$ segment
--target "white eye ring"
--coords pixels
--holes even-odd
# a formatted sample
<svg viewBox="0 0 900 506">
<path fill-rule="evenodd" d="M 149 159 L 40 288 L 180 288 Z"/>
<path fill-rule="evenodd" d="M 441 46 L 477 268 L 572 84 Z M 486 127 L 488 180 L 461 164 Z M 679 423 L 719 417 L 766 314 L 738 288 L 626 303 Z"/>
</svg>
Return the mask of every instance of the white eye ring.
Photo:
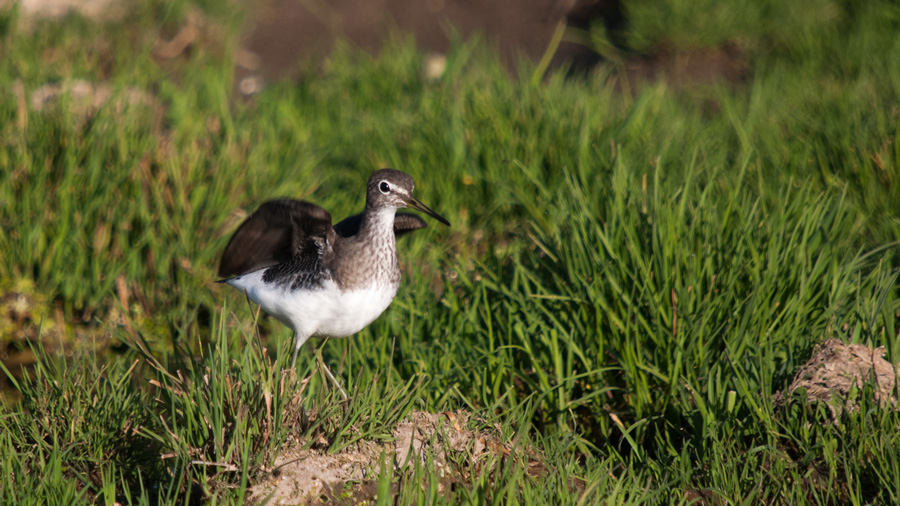
<svg viewBox="0 0 900 506">
<path fill-rule="evenodd" d="M 385 194 L 389 193 L 391 189 L 390 186 L 387 182 L 383 181 L 379 184 L 379 190 L 384 194 Z"/>
</svg>

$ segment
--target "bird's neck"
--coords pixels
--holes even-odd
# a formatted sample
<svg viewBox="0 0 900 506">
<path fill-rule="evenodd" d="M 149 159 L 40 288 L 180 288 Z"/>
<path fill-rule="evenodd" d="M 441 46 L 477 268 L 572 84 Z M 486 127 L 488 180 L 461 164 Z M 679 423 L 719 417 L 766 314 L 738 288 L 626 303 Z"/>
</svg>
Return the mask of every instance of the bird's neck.
<svg viewBox="0 0 900 506">
<path fill-rule="evenodd" d="M 386 269 L 392 272 L 399 269 L 396 248 L 396 240 L 393 226 L 396 210 L 395 208 L 379 208 L 375 209 L 367 208 L 362 222 L 358 236 L 360 243 L 365 251 L 364 255 L 371 255 L 377 259 L 376 264 L 379 269 Z"/>
<path fill-rule="evenodd" d="M 369 241 L 379 242 L 386 240 L 393 242 L 395 237 L 393 228 L 396 209 L 391 207 L 383 208 L 372 208 L 367 206 L 361 223 L 359 235 Z"/>
<path fill-rule="evenodd" d="M 395 235 L 393 229 L 393 222 L 396 210 L 392 208 L 372 209 L 366 208 L 358 233 L 340 245 L 341 253 L 348 261 L 342 262 L 334 267 L 339 279 L 343 279 L 341 288 L 347 290 L 359 289 L 373 286 L 373 284 L 395 287 L 399 285 L 401 274 L 396 249 Z"/>
</svg>

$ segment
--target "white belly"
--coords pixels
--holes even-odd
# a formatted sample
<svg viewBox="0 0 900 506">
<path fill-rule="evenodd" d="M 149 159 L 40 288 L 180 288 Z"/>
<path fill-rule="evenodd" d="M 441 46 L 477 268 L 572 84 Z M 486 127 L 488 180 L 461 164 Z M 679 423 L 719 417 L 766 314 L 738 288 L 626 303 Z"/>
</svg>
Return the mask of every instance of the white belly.
<svg viewBox="0 0 900 506">
<path fill-rule="evenodd" d="M 229 285 L 246 292 L 250 299 L 261 306 L 263 310 L 289 327 L 297 334 L 298 348 L 309 336 L 342 337 L 349 336 L 361 330 L 372 322 L 387 308 L 397 292 L 398 286 L 373 286 L 351 291 L 343 291 L 331 280 L 325 282 L 323 287 L 311 290 L 291 290 L 287 287 L 280 287 L 262 282 L 264 269 L 226 281 Z"/>
</svg>

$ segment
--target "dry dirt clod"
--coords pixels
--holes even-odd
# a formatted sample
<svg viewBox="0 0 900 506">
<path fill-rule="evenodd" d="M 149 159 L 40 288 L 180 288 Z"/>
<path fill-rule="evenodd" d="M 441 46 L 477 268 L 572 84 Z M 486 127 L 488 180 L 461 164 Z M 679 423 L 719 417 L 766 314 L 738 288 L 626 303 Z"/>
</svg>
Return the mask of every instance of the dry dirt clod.
<svg viewBox="0 0 900 506">
<path fill-rule="evenodd" d="M 784 405 L 796 390 L 802 389 L 806 392 L 808 403 L 825 402 L 835 418 L 839 417 L 844 409 L 853 410 L 858 409 L 858 403 L 855 399 L 854 392 L 862 389 L 867 382 L 875 385 L 874 398 L 882 407 L 898 408 L 895 390 L 897 366 L 884 359 L 885 347 L 879 347 L 874 349 L 858 344 L 846 344 L 836 339 L 830 339 L 816 346 L 812 356 L 800 369 L 795 376 L 793 382 L 783 391 L 776 394 L 773 398 L 776 405 Z"/>
</svg>

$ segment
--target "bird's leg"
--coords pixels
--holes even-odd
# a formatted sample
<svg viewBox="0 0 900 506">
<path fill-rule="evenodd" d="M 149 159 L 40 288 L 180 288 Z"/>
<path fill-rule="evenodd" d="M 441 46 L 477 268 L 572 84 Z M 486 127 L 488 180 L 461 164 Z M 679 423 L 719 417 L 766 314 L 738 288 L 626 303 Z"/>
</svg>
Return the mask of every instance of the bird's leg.
<svg viewBox="0 0 900 506">
<path fill-rule="evenodd" d="M 322 357 L 322 351 L 326 342 L 329 339 L 324 337 L 322 345 L 319 346 L 316 355 L 317 365 L 319 368 L 327 378 L 338 391 L 344 401 L 349 399 L 348 395 L 325 363 Z"/>
<path fill-rule="evenodd" d="M 322 355 L 322 351 L 329 338 L 324 338 L 321 344 L 317 347 L 316 354 L 316 358 L 317 366 L 331 383 L 338 390 L 341 395 L 342 399 L 346 401 L 349 397 L 329 368 L 324 362 Z M 301 346 L 295 346 L 293 353 L 291 369 L 295 369 L 297 357 Z M 295 343 L 296 341 L 296 333 L 295 335 Z"/>
<path fill-rule="evenodd" d="M 258 345 L 261 352 L 263 351 L 259 329 L 258 322 L 260 314 L 261 306 L 257 306 L 257 308 L 254 317 L 254 324 L 255 334 Z M 253 308 L 251 300 L 248 293 L 246 289 L 244 289 L 243 292 L 245 296 L 248 306 L 253 314 Z"/>
<path fill-rule="evenodd" d="M 294 349 L 292 355 L 291 369 L 295 369 L 299 350 L 301 346 L 296 346 L 297 338 L 296 331 L 294 334 Z"/>
</svg>

